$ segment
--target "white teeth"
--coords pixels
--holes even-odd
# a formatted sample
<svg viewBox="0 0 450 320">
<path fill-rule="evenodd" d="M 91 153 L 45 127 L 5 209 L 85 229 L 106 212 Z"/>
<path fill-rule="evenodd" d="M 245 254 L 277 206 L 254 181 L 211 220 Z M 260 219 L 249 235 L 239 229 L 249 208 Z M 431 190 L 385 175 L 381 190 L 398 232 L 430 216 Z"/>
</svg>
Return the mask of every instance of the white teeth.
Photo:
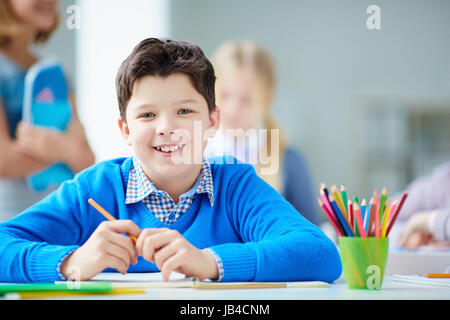
<svg viewBox="0 0 450 320">
<path fill-rule="evenodd" d="M 181 148 L 183 146 L 181 145 L 177 146 L 172 146 L 166 147 L 168 146 L 162 147 L 154 147 L 158 150 L 164 152 L 173 152 Z"/>
</svg>

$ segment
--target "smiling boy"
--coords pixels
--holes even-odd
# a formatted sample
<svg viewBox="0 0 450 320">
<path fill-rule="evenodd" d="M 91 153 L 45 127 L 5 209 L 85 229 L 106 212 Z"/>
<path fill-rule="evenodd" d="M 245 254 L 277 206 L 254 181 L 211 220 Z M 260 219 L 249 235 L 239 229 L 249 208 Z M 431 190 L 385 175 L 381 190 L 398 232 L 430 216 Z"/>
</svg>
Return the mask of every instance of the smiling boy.
<svg viewBox="0 0 450 320">
<path fill-rule="evenodd" d="M 202 279 L 213 279 L 221 281 L 280 281 L 319 280 L 331 282 L 341 275 L 341 263 L 336 247 L 319 229 L 305 219 L 272 188 L 257 176 L 252 166 L 238 163 L 230 164 L 222 158 L 202 159 L 208 133 L 213 134 L 217 128 L 219 114 L 215 107 L 214 87 L 215 81 L 214 70 L 200 48 L 188 42 L 150 38 L 140 42 L 120 67 L 116 81 L 120 113 L 119 126 L 126 143 L 133 148 L 135 156 L 102 162 L 84 171 L 46 198 L 13 219 L 0 225 L 0 281 L 28 282 L 53 281 L 63 279 L 87 280 L 104 270 L 115 269 L 122 273 L 161 271 L 165 281 L 173 270 Z M 117 219 L 113 222 L 107 221 L 87 203 L 89 198 L 93 198 Z M 124 234 L 134 235 L 137 239 L 136 244 Z M 195 132 L 198 127 L 202 127 L 200 136 Z"/>
</svg>

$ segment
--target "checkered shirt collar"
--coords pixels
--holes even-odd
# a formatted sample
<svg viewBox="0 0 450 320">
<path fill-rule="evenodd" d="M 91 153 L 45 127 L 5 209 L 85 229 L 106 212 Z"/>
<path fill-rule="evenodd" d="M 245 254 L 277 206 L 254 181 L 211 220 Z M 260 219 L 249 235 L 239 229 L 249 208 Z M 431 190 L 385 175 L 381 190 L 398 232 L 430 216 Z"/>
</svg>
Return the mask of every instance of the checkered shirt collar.
<svg viewBox="0 0 450 320">
<path fill-rule="evenodd" d="M 125 203 L 128 204 L 138 202 L 148 197 L 153 193 L 158 196 L 162 196 L 165 191 L 158 190 L 146 175 L 143 170 L 139 160 L 137 156 L 133 156 L 127 187 Z M 187 193 L 193 196 L 196 194 L 207 193 L 212 207 L 214 203 L 214 194 L 211 167 L 210 163 L 205 157 L 202 163 L 202 167 L 199 178 L 200 180 L 195 183 L 193 188 L 196 187 L 195 191 L 191 189 L 180 197 L 183 197 Z"/>
</svg>

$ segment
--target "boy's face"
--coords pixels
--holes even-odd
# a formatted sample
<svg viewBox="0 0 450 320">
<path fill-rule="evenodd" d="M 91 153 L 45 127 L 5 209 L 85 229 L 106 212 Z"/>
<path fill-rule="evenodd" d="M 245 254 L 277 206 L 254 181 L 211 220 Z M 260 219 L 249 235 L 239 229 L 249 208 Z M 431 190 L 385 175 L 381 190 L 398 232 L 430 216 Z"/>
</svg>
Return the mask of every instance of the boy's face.
<svg viewBox="0 0 450 320">
<path fill-rule="evenodd" d="M 135 153 L 141 161 L 144 170 L 150 179 L 162 181 L 181 177 L 192 172 L 193 168 L 201 166 L 201 160 L 207 140 L 203 138 L 206 134 L 213 136 L 219 126 L 218 112 L 214 111 L 210 113 L 205 98 L 195 89 L 186 75 L 179 73 L 175 73 L 166 77 L 152 76 L 145 76 L 136 80 L 126 111 L 126 123 L 119 118 L 119 126 L 127 144 L 132 146 Z"/>
</svg>

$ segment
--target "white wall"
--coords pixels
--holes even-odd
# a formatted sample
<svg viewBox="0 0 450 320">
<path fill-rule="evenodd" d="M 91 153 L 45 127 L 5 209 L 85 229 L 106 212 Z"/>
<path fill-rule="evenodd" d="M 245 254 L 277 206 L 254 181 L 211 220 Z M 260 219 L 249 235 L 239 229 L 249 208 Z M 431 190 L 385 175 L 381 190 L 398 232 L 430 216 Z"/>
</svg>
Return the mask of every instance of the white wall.
<svg viewBox="0 0 450 320">
<path fill-rule="evenodd" d="M 164 0 L 135 0 L 131 1 L 115 0 L 79 0 L 76 4 L 80 6 L 81 12 L 80 29 L 76 32 L 77 96 L 80 117 L 85 127 L 89 141 L 98 161 L 131 154 L 132 150 L 124 143 L 117 125 L 119 114 L 115 88 L 115 79 L 117 71 L 121 63 L 131 52 L 134 47 L 142 40 L 149 37 L 168 37 L 168 8 L 169 2 Z"/>
</svg>

